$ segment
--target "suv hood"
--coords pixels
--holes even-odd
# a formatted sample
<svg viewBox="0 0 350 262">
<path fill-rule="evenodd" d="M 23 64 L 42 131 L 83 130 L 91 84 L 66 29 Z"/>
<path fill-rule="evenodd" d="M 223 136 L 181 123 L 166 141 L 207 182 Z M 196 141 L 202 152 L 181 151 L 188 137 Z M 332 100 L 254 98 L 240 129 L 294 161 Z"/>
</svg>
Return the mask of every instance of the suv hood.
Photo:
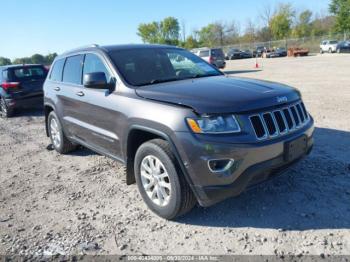
<svg viewBox="0 0 350 262">
<path fill-rule="evenodd" d="M 136 89 L 136 94 L 144 98 L 158 101 L 187 106 L 192 108 L 199 114 L 232 113 L 237 113 L 246 111 L 250 111 L 294 101 L 300 99 L 299 92 L 293 88 L 282 84 L 271 82 L 252 79 L 222 76 L 183 80 L 179 81 L 143 86 Z"/>
</svg>

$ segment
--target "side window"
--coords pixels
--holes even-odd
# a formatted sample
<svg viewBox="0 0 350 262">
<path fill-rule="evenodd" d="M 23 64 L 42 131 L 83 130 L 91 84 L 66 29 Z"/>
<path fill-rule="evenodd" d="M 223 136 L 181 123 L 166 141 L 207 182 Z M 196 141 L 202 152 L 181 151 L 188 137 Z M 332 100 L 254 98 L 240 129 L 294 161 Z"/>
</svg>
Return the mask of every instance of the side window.
<svg viewBox="0 0 350 262">
<path fill-rule="evenodd" d="M 81 85 L 82 81 L 82 70 L 83 60 L 84 56 L 82 55 L 75 55 L 77 56 L 67 57 L 63 72 L 63 82 L 77 84 Z"/>
<path fill-rule="evenodd" d="M 84 75 L 88 73 L 100 72 L 104 72 L 106 76 L 107 81 L 109 81 L 111 76 L 109 72 L 104 64 L 98 56 L 94 54 L 86 54 L 84 63 L 83 74 Z"/>
<path fill-rule="evenodd" d="M 204 50 L 206 51 L 200 51 L 199 56 L 202 57 L 208 57 L 209 55 L 209 50 Z"/>
<path fill-rule="evenodd" d="M 57 60 L 54 64 L 51 72 L 50 77 L 49 79 L 53 81 L 62 81 L 63 66 L 64 66 L 65 59 L 59 59 L 61 60 Z"/>
</svg>

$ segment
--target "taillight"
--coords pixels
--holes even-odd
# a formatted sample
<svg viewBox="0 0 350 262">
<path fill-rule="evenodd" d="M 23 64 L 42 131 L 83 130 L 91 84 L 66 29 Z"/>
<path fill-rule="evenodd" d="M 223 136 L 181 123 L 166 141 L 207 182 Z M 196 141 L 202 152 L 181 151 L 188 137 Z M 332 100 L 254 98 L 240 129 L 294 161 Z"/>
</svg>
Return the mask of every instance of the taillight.
<svg viewBox="0 0 350 262">
<path fill-rule="evenodd" d="M 5 90 L 13 88 L 17 88 L 18 87 L 20 83 L 18 82 L 3 82 L 1 85 L 1 87 L 5 89 Z"/>
<path fill-rule="evenodd" d="M 209 59 L 209 63 L 213 63 L 214 60 L 212 56 L 210 56 Z"/>
</svg>

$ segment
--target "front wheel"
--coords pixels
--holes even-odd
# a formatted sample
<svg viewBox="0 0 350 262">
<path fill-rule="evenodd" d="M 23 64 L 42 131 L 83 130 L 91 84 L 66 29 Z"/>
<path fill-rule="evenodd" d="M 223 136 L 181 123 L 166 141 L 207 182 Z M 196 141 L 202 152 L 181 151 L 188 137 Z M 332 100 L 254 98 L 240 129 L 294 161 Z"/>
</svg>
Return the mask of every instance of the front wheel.
<svg viewBox="0 0 350 262">
<path fill-rule="evenodd" d="M 68 140 L 63 131 L 62 126 L 59 120 L 59 119 L 54 111 L 53 111 L 49 114 L 47 122 L 48 120 L 48 129 L 51 142 L 55 150 L 61 154 L 65 154 L 70 152 L 74 150 L 76 146 Z"/>
<path fill-rule="evenodd" d="M 332 48 L 329 48 L 328 53 L 332 53 Z"/>
<path fill-rule="evenodd" d="M 171 150 L 169 143 L 161 139 L 154 139 L 141 145 L 137 151 L 134 164 L 135 176 L 140 193 L 147 206 L 157 215 L 166 219 L 173 219 L 190 211 L 196 203 L 196 200 L 191 189 L 185 179 L 183 174 L 178 166 L 174 155 Z"/>
</svg>

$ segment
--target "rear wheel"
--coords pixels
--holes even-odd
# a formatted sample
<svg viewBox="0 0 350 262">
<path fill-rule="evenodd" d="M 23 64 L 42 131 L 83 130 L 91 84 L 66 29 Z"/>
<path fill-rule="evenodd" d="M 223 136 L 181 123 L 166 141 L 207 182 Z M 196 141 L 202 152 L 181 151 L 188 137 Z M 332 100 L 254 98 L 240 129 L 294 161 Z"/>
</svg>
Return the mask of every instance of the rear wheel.
<svg viewBox="0 0 350 262">
<path fill-rule="evenodd" d="M 168 143 L 161 139 L 155 139 L 141 145 L 136 154 L 134 167 L 136 180 L 141 196 L 149 208 L 155 213 L 161 217 L 168 219 L 173 219 L 190 211 L 196 203 L 196 200 L 177 163 Z"/>
<path fill-rule="evenodd" d="M 5 99 L 3 98 L 4 97 L 0 98 L 0 114 L 2 118 L 8 118 L 12 116 L 14 111 L 12 108 L 9 108 L 8 104 L 7 104 Z"/>
<path fill-rule="evenodd" d="M 329 48 L 328 53 L 332 53 L 332 48 Z"/>
<path fill-rule="evenodd" d="M 53 111 L 49 114 L 48 119 L 48 129 L 51 142 L 53 146 L 56 151 L 62 154 L 65 154 L 72 151 L 76 148 L 76 146 L 68 140 L 63 131 L 62 126 L 55 112 Z"/>
</svg>

